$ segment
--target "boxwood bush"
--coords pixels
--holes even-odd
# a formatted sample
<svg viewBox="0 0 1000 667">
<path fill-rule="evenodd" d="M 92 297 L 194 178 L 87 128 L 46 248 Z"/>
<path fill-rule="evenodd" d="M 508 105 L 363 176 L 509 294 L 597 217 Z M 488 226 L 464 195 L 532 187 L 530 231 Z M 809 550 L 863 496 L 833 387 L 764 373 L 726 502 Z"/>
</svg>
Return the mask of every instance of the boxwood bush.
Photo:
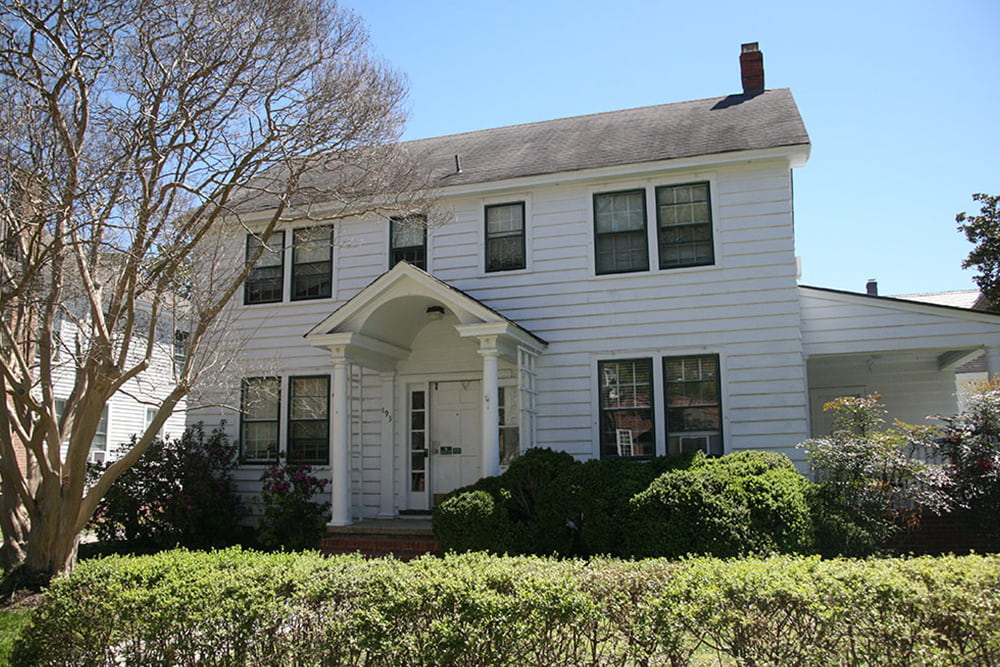
<svg viewBox="0 0 1000 667">
<path fill-rule="evenodd" d="M 726 557 L 748 554 L 807 552 L 812 551 L 814 536 L 813 520 L 809 500 L 811 483 L 798 472 L 786 456 L 772 452 L 744 451 L 717 458 L 697 458 L 688 469 L 667 471 L 630 500 L 635 529 L 628 534 L 631 555 L 676 557 L 688 554 L 705 554 Z"/>
<path fill-rule="evenodd" d="M 315 553 L 257 553 L 232 549 L 211 553 L 172 551 L 144 557 L 114 557 L 83 562 L 70 576 L 55 581 L 14 649 L 13 665 L 343 665 L 513 665 L 704 664 L 708 655 L 724 664 L 839 665 L 988 665 L 1000 662 L 1000 558 L 977 556 L 880 560 L 821 560 L 816 557 L 781 556 L 742 560 L 695 558 L 682 561 L 495 557 L 480 553 L 421 558 L 410 562 L 342 556 L 326 559 Z"/>
<path fill-rule="evenodd" d="M 526 452 L 502 475 L 452 492 L 434 512 L 434 531 L 444 550 L 568 556 L 673 557 L 691 553 L 731 556 L 747 553 L 808 552 L 813 548 L 814 522 L 809 500 L 814 485 L 797 472 L 787 456 L 768 452 L 741 452 L 712 460 L 700 454 L 657 458 L 646 461 L 596 460 L 578 464 L 567 454 L 537 449 Z"/>
</svg>

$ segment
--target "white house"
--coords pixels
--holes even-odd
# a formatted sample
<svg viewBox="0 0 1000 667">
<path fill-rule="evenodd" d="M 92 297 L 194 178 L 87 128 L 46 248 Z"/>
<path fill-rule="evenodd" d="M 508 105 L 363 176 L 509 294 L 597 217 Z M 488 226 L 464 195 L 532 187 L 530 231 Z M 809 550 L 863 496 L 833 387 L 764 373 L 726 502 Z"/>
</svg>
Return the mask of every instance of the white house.
<svg viewBox="0 0 1000 667">
<path fill-rule="evenodd" d="M 913 421 L 955 408 L 954 368 L 985 354 L 990 371 L 1000 371 L 1000 317 L 985 312 L 797 285 L 791 172 L 808 161 L 810 140 L 789 90 L 764 90 L 762 58 L 754 43 L 741 54 L 742 94 L 486 130 L 404 143 L 439 187 L 443 223 L 358 217 L 323 226 L 294 221 L 281 230 L 252 273 L 229 327 L 244 343 L 247 372 L 231 381 L 223 399 L 241 411 L 203 411 L 191 416 L 210 425 L 225 417 L 244 457 L 239 479 L 251 492 L 274 448 L 316 466 L 332 478 L 332 524 L 429 510 L 441 494 L 498 471 L 527 447 L 551 447 L 579 458 L 643 457 L 696 449 L 715 454 L 751 449 L 778 450 L 801 462 L 797 444 L 828 427 L 821 404 L 837 395 L 881 392 L 894 415 Z M 253 250 L 254 236 L 240 237 L 232 243 Z"/>
<path fill-rule="evenodd" d="M 173 319 L 164 317 L 165 323 L 154 344 L 149 369 L 129 381 L 106 402 L 98 429 L 91 444 L 89 460 L 93 462 L 111 461 L 120 457 L 134 435 L 141 435 L 152 422 L 163 399 L 172 388 L 178 366 L 187 353 L 186 342 L 187 335 L 184 331 L 165 325 Z M 73 388 L 75 380 L 75 367 L 78 332 L 73 318 L 57 320 L 56 356 L 53 371 L 53 390 L 57 414 L 61 415 L 63 407 Z M 185 429 L 185 401 L 181 400 L 159 433 L 166 437 L 180 437 Z M 137 362 L 142 349 L 134 349 L 131 355 Z M 67 443 L 63 444 L 62 456 L 65 460 Z"/>
</svg>

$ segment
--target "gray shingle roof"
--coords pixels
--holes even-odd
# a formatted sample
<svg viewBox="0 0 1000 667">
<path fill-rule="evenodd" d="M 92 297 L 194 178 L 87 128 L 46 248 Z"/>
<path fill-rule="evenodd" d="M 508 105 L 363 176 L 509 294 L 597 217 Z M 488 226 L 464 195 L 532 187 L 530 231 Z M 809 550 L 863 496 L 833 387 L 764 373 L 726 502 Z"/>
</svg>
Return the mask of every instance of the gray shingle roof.
<svg viewBox="0 0 1000 667">
<path fill-rule="evenodd" d="M 386 184 L 378 182 L 371 186 L 365 179 L 364 160 L 378 162 L 398 149 L 408 156 L 401 160 L 393 158 L 384 164 L 396 163 L 402 168 L 399 177 L 389 179 L 402 191 L 493 182 L 509 179 L 758 149 L 807 145 L 810 141 L 789 89 L 776 89 L 753 95 L 736 95 L 593 114 L 403 142 L 386 148 L 387 153 L 358 152 L 360 169 L 350 168 L 350 159 L 308 172 L 300 178 L 292 201 L 297 207 L 330 200 L 332 192 L 338 201 L 349 201 L 383 193 Z M 236 211 L 254 211 L 273 207 L 277 200 L 264 192 L 251 192 L 233 204 Z M 281 171 L 274 172 L 278 192 L 283 187 Z M 460 157 L 461 173 L 456 173 L 455 156 Z M 265 173 L 260 186 L 266 188 L 268 177 Z"/>
<path fill-rule="evenodd" d="M 737 95 L 653 106 L 538 122 L 405 142 L 401 146 L 411 151 L 425 169 L 431 170 L 431 181 L 440 186 L 480 183 L 522 177 L 729 152 L 808 144 L 809 138 L 789 89 L 775 89 L 756 95 Z M 455 173 L 455 154 L 460 156 L 462 173 Z"/>
</svg>

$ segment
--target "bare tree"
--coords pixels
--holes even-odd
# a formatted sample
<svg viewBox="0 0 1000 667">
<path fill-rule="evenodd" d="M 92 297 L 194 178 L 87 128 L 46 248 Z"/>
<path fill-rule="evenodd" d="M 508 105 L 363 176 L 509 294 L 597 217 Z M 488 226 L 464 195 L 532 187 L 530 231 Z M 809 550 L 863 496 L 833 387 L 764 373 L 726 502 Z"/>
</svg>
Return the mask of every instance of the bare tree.
<svg viewBox="0 0 1000 667">
<path fill-rule="evenodd" d="M 411 164 L 394 144 L 402 125 L 404 88 L 398 75 L 371 56 L 364 27 L 355 15 L 324 0 L 267 0 L 240 4 L 226 0 L 12 1 L 0 8 L 0 119 L 5 134 L 0 150 L 0 384 L 6 408 L 0 415 L 0 523 L 5 541 L 1 555 L 8 572 L 17 565 L 19 583 L 42 581 L 73 566 L 80 533 L 114 480 L 140 457 L 177 404 L 218 356 L 209 353 L 225 306 L 241 286 L 256 257 L 232 257 L 218 250 L 219 239 L 234 226 L 259 235 L 261 253 L 274 229 L 284 221 L 304 217 L 329 219 L 376 210 L 386 215 L 418 208 Z M 190 351 L 151 424 L 93 486 L 85 484 L 88 450 L 108 398 L 148 372 L 156 344 L 181 316 Z M 59 415 L 52 390 L 60 346 L 62 363 L 71 365 L 75 384 Z M 56 329 L 59 319 L 71 319 L 78 333 L 71 342 L 60 338 Z M 190 264 L 195 257 L 212 260 L 193 280 Z M 311 202 L 324 202 L 323 210 L 311 210 Z"/>
</svg>

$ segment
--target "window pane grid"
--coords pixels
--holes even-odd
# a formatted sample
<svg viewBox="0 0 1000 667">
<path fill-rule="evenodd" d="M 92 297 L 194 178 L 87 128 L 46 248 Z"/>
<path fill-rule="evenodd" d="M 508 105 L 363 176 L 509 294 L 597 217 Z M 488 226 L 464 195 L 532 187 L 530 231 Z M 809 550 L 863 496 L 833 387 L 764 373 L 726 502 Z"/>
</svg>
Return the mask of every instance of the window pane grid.
<svg viewBox="0 0 1000 667">
<path fill-rule="evenodd" d="M 327 463 L 329 456 L 329 376 L 317 376 L 315 377 L 293 377 L 289 379 L 289 416 L 288 461 L 307 463 Z"/>
<path fill-rule="evenodd" d="M 645 193 L 644 189 L 613 193 L 599 193 L 594 196 L 595 252 L 597 274 L 643 271 L 649 269 L 646 224 Z"/>
<path fill-rule="evenodd" d="M 332 293 L 332 227 L 325 226 L 314 228 L 300 229 L 293 231 L 293 253 L 291 299 L 295 300 L 331 297 Z"/>
<path fill-rule="evenodd" d="M 426 219 L 422 216 L 412 216 L 407 218 L 391 218 L 390 223 L 390 267 L 404 260 L 426 271 Z"/>
<path fill-rule="evenodd" d="M 665 358 L 663 362 L 666 399 L 667 438 L 668 452 L 675 453 L 699 450 L 712 455 L 721 455 L 723 451 L 722 434 L 721 389 L 719 381 L 719 359 L 717 355 L 701 355 L 688 357 Z"/>
<path fill-rule="evenodd" d="M 653 397 L 651 358 L 598 362 L 600 390 L 601 454 L 605 457 L 651 457 L 655 452 L 652 403 Z"/>
<path fill-rule="evenodd" d="M 524 203 L 517 203 L 487 206 L 485 210 L 486 226 L 486 271 L 514 270 L 525 268 L 524 217 Z"/>
<path fill-rule="evenodd" d="M 425 418 L 426 412 L 424 391 L 415 391 L 411 392 L 410 409 L 410 491 L 421 493 L 426 490 L 426 473 L 427 453 L 425 435 Z"/>
<path fill-rule="evenodd" d="M 283 275 L 283 262 L 284 232 L 274 232 L 269 240 L 268 244 L 254 264 L 245 281 L 245 304 L 252 304 L 278 302 L 282 301 Z M 248 235 L 246 241 L 246 258 L 248 262 L 261 246 L 261 242 L 259 238 L 253 235 Z"/>
<path fill-rule="evenodd" d="M 241 395 L 241 428 L 240 445 L 243 460 L 260 461 L 266 460 L 275 454 L 278 446 L 278 440 L 280 405 L 280 378 L 248 378 L 243 381 Z"/>
<path fill-rule="evenodd" d="M 714 247 L 712 241 L 712 224 L 708 182 L 673 186 L 663 186 L 656 188 L 660 268 L 710 264 L 714 262 Z"/>
</svg>

